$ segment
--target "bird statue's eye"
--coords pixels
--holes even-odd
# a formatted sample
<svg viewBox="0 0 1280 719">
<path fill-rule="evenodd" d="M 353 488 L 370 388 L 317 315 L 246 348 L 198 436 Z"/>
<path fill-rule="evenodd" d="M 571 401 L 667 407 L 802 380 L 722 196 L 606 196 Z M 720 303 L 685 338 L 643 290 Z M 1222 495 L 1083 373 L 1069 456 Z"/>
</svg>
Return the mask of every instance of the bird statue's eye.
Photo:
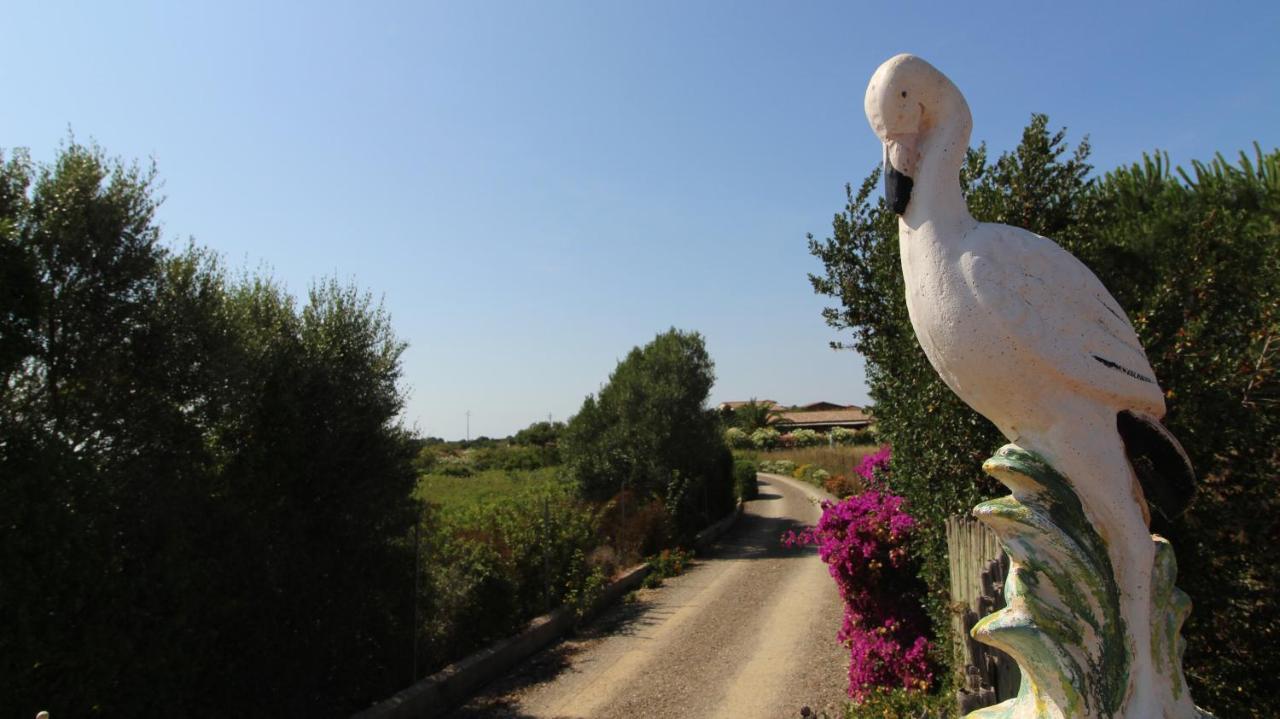
<svg viewBox="0 0 1280 719">
<path fill-rule="evenodd" d="M 904 98 L 907 97 L 907 91 L 902 91 L 900 96 Z"/>
</svg>

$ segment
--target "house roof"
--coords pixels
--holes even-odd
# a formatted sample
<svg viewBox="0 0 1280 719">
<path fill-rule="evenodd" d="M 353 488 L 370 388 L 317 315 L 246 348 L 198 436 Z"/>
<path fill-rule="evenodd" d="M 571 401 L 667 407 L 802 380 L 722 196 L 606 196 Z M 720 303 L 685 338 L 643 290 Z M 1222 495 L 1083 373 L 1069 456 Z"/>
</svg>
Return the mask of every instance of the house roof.
<svg viewBox="0 0 1280 719">
<path fill-rule="evenodd" d="M 862 409 L 855 406 L 836 410 L 804 411 L 787 411 L 779 412 L 778 424 L 783 424 L 794 427 L 818 425 L 865 424 L 870 423 L 873 418 Z"/>
<path fill-rule="evenodd" d="M 719 408 L 722 409 L 726 409 L 735 410 L 752 402 L 752 400 L 746 401 L 728 401 L 720 403 Z M 775 407 L 779 406 L 775 401 L 766 399 L 761 400 L 754 400 L 756 404 L 771 407 Z"/>
<path fill-rule="evenodd" d="M 802 411 L 840 410 L 847 409 L 862 409 L 855 405 L 844 405 L 826 401 L 819 401 L 797 407 L 796 409 Z"/>
</svg>

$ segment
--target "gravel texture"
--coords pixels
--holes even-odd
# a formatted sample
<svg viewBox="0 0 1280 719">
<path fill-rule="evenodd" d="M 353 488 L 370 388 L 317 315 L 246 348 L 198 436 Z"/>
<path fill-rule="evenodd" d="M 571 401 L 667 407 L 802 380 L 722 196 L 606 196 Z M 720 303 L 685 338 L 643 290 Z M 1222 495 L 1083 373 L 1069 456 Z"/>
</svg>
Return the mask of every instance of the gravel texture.
<svg viewBox="0 0 1280 719">
<path fill-rule="evenodd" d="M 746 504 L 739 523 L 681 576 L 667 580 L 661 588 L 639 591 L 633 600 L 614 607 L 576 635 L 539 653 L 451 715 L 452 719 L 545 718 L 602 719 L 648 717 L 719 717 L 736 719 L 798 717 L 803 706 L 837 715 L 844 702 L 849 654 L 834 639 L 843 613 L 835 585 L 813 549 L 786 549 L 778 539 L 784 531 L 815 523 L 820 513 L 815 501 L 825 494 L 789 478 L 761 475 L 761 497 Z"/>
</svg>

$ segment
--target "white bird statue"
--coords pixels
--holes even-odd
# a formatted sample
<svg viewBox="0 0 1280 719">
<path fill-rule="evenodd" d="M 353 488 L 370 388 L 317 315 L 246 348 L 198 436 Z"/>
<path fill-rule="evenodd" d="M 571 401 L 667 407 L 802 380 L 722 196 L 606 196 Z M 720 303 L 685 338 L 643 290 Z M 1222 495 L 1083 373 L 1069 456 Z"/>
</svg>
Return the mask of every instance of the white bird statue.
<svg viewBox="0 0 1280 719">
<path fill-rule="evenodd" d="M 1094 274 L 1082 263 L 1051 240 L 1020 228 L 974 221 L 958 183 L 973 123 L 965 97 L 947 77 L 920 57 L 902 53 L 878 67 L 865 92 L 865 112 L 872 129 L 884 145 L 886 201 L 899 216 L 899 239 L 908 313 L 921 347 L 941 378 L 966 403 L 993 422 L 1016 447 L 1033 452 L 1068 480 L 1105 550 L 1118 590 L 1118 612 L 1129 662 L 1114 701 L 1034 710 L 1030 701 L 1008 716 L 1120 716 L 1138 719 L 1201 717 L 1181 683 L 1180 657 L 1174 678 L 1153 648 L 1153 571 L 1157 550 L 1149 528 L 1148 499 L 1161 514 L 1176 515 L 1188 501 L 1192 484 L 1190 465 L 1178 443 L 1158 422 L 1165 412 L 1164 396 L 1129 319 Z"/>
</svg>

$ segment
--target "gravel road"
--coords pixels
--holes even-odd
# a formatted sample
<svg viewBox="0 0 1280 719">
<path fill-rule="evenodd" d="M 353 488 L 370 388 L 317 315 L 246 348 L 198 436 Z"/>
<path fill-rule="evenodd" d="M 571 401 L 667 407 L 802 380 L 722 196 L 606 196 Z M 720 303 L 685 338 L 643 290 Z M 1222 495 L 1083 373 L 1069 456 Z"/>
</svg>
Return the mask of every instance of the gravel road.
<svg viewBox="0 0 1280 719">
<path fill-rule="evenodd" d="M 760 474 L 761 498 L 747 503 L 738 524 L 680 577 L 668 579 L 661 588 L 639 591 L 635 601 L 617 605 L 576 635 L 539 653 L 451 715 L 452 719 L 564 718 L 583 719 L 686 717 L 737 719 L 799 717 L 802 706 L 834 712 L 843 704 L 849 655 L 834 639 L 841 623 L 841 604 L 835 585 L 813 549 L 787 549 L 778 541 L 782 532 L 817 522 L 816 490 L 789 478 Z"/>
</svg>

